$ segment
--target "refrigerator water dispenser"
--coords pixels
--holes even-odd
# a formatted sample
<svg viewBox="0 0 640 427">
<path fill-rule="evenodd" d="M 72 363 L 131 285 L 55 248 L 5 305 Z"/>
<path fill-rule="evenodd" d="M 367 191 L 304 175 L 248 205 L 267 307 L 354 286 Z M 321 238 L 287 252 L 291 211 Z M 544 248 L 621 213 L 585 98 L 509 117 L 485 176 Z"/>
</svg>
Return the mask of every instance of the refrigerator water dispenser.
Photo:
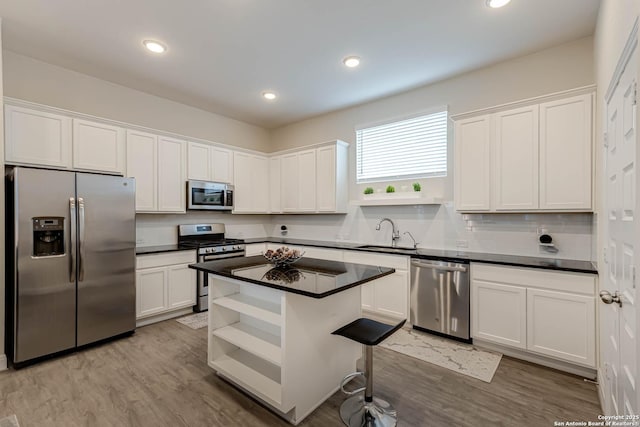
<svg viewBox="0 0 640 427">
<path fill-rule="evenodd" d="M 45 257 L 65 254 L 64 241 L 64 217 L 33 217 L 33 246 L 32 257 Z"/>
</svg>

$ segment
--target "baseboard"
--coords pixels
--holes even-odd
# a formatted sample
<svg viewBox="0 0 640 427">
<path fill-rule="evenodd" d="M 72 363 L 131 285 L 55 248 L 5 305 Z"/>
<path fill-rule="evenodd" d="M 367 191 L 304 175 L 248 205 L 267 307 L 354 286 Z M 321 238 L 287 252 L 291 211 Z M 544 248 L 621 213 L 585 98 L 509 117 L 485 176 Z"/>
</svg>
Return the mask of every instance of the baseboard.
<svg viewBox="0 0 640 427">
<path fill-rule="evenodd" d="M 558 360 L 516 349 L 513 349 L 473 338 L 473 344 L 479 347 L 498 352 L 511 357 L 527 361 L 576 375 L 593 380 L 597 379 L 597 374 L 596 369 L 582 366 L 571 363 Z"/>
<path fill-rule="evenodd" d="M 7 362 L 7 358 L 5 354 L 1 354 L 0 357 L 0 371 L 7 370 L 8 366 Z"/>
<path fill-rule="evenodd" d="M 188 314 L 193 313 L 193 309 L 194 308 L 190 307 L 185 308 L 174 311 L 140 319 L 136 321 L 136 327 L 140 327 L 181 316 Z"/>
</svg>

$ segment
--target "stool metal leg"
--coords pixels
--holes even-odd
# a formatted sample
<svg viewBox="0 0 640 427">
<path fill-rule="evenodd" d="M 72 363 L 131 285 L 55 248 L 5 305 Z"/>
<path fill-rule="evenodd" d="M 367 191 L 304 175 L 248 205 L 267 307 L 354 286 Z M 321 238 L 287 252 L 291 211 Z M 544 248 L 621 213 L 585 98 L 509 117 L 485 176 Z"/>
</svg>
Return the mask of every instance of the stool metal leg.
<svg viewBox="0 0 640 427">
<path fill-rule="evenodd" d="M 366 346 L 365 359 L 365 368 L 366 386 L 364 395 L 354 395 L 344 401 L 340 408 L 340 415 L 344 424 L 350 427 L 391 427 L 396 426 L 397 420 L 397 412 L 389 403 L 379 398 L 373 397 L 373 346 Z"/>
</svg>

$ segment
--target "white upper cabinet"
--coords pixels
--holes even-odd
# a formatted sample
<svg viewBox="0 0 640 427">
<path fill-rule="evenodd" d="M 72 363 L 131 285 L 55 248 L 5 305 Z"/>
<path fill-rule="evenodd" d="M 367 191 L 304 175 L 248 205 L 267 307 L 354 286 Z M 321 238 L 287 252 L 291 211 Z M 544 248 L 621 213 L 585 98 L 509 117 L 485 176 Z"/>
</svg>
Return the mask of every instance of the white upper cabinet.
<svg viewBox="0 0 640 427">
<path fill-rule="evenodd" d="M 62 168 L 71 168 L 72 133 L 72 119 L 66 116 L 9 105 L 5 105 L 5 161 L 10 164 L 21 164 L 47 166 Z"/>
<path fill-rule="evenodd" d="M 281 186 L 282 166 L 281 168 L 282 159 L 280 156 L 276 156 L 269 159 L 270 206 L 269 213 L 278 213 L 282 212 L 282 204 L 281 199 L 282 195 L 281 190 Z"/>
<path fill-rule="evenodd" d="M 229 183 L 233 183 L 233 151 L 204 143 L 188 142 L 188 179 Z"/>
<path fill-rule="evenodd" d="M 127 132 L 127 176 L 136 178 L 136 211 L 149 212 L 157 211 L 158 207 L 157 192 L 158 187 L 157 176 L 158 155 L 157 144 L 157 136 L 152 134 L 129 130 Z"/>
<path fill-rule="evenodd" d="M 211 180 L 211 159 L 210 150 L 211 146 L 204 144 L 192 142 L 188 142 L 188 179 L 206 181 Z"/>
<path fill-rule="evenodd" d="M 316 153 L 316 208 L 318 212 L 342 213 L 346 213 L 348 201 L 348 146 L 346 143 L 338 142 L 337 143 L 317 148 Z"/>
<path fill-rule="evenodd" d="M 125 148 L 125 131 L 123 128 L 97 122 L 77 119 L 73 119 L 73 168 L 76 169 L 111 172 L 115 173 L 124 174 L 125 170 L 126 151 Z"/>
<path fill-rule="evenodd" d="M 270 205 L 269 200 L 269 160 L 267 157 L 249 153 L 239 152 L 234 152 L 234 206 L 233 213 L 268 213 Z"/>
<path fill-rule="evenodd" d="M 165 137 L 158 138 L 158 212 L 178 212 L 182 213 L 186 212 L 186 198 L 186 142 Z"/>
<path fill-rule="evenodd" d="M 464 212 L 541 211 L 589 211 L 593 210 L 592 197 L 592 125 L 592 94 L 583 94 L 561 99 L 556 94 L 547 102 L 458 119 L 455 125 L 455 193 L 456 209 Z"/>
<path fill-rule="evenodd" d="M 211 158 L 211 180 L 217 182 L 233 183 L 233 151 L 213 146 L 210 148 Z"/>
<path fill-rule="evenodd" d="M 592 95 L 588 94 L 540 104 L 540 158 L 541 162 L 540 205 L 541 209 L 563 209 L 592 210 Z"/>
<path fill-rule="evenodd" d="M 538 106 L 535 105 L 494 114 L 494 156 L 495 174 L 494 185 L 496 210 L 509 210 L 538 209 Z"/>
<path fill-rule="evenodd" d="M 186 142 L 148 133 L 131 130 L 127 130 L 127 176 L 136 178 L 136 211 L 152 213 L 160 212 L 173 213 L 184 213 L 186 208 Z"/>
<path fill-rule="evenodd" d="M 455 163 L 454 168 L 455 194 L 455 205 L 457 210 L 472 211 L 488 211 L 491 207 L 490 191 L 491 185 L 491 150 L 490 127 L 490 115 L 484 115 L 458 121 L 455 125 L 455 144 L 454 151 Z"/>
<path fill-rule="evenodd" d="M 348 144 L 341 141 L 336 141 L 294 151 L 274 155 L 270 159 L 271 213 L 346 213 L 348 201 Z"/>
</svg>

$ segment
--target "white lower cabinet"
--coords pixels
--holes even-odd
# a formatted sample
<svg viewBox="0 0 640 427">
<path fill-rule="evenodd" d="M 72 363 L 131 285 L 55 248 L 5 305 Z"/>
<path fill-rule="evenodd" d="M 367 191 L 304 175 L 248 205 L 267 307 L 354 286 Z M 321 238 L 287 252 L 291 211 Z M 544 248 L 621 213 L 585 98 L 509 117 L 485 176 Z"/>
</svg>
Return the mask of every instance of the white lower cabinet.
<svg viewBox="0 0 640 427">
<path fill-rule="evenodd" d="M 246 257 L 258 255 L 262 255 L 262 254 L 265 250 L 266 243 L 257 243 L 255 244 L 246 244 L 245 247 L 245 255 Z"/>
<path fill-rule="evenodd" d="M 554 357 L 590 366 L 595 365 L 595 302 L 593 297 L 535 289 L 527 289 L 527 348 L 532 351 Z"/>
<path fill-rule="evenodd" d="M 349 262 L 359 264 L 373 265 L 383 267 L 392 268 L 396 270 L 393 274 L 380 278 L 373 282 L 361 286 L 362 308 L 370 313 L 396 319 L 406 319 L 408 315 L 409 271 L 409 258 L 401 256 L 376 254 L 356 251 L 344 251 L 344 262 Z"/>
<path fill-rule="evenodd" d="M 471 313 L 473 339 L 522 350 L 530 354 L 542 356 L 591 368 L 596 366 L 595 320 L 596 316 L 595 301 L 596 277 L 590 274 L 487 265 L 471 263 Z"/>
<path fill-rule="evenodd" d="M 136 320 L 144 319 L 138 325 L 151 323 L 184 314 L 180 309 L 188 309 L 196 304 L 196 271 L 187 267 L 188 265 L 196 262 L 196 251 L 180 251 L 156 254 L 142 255 L 136 256 Z"/>
<path fill-rule="evenodd" d="M 527 347 L 526 336 L 526 288 L 517 286 L 505 285 L 477 280 L 473 282 L 472 296 L 474 308 L 473 313 L 473 337 L 523 349 Z"/>
</svg>

